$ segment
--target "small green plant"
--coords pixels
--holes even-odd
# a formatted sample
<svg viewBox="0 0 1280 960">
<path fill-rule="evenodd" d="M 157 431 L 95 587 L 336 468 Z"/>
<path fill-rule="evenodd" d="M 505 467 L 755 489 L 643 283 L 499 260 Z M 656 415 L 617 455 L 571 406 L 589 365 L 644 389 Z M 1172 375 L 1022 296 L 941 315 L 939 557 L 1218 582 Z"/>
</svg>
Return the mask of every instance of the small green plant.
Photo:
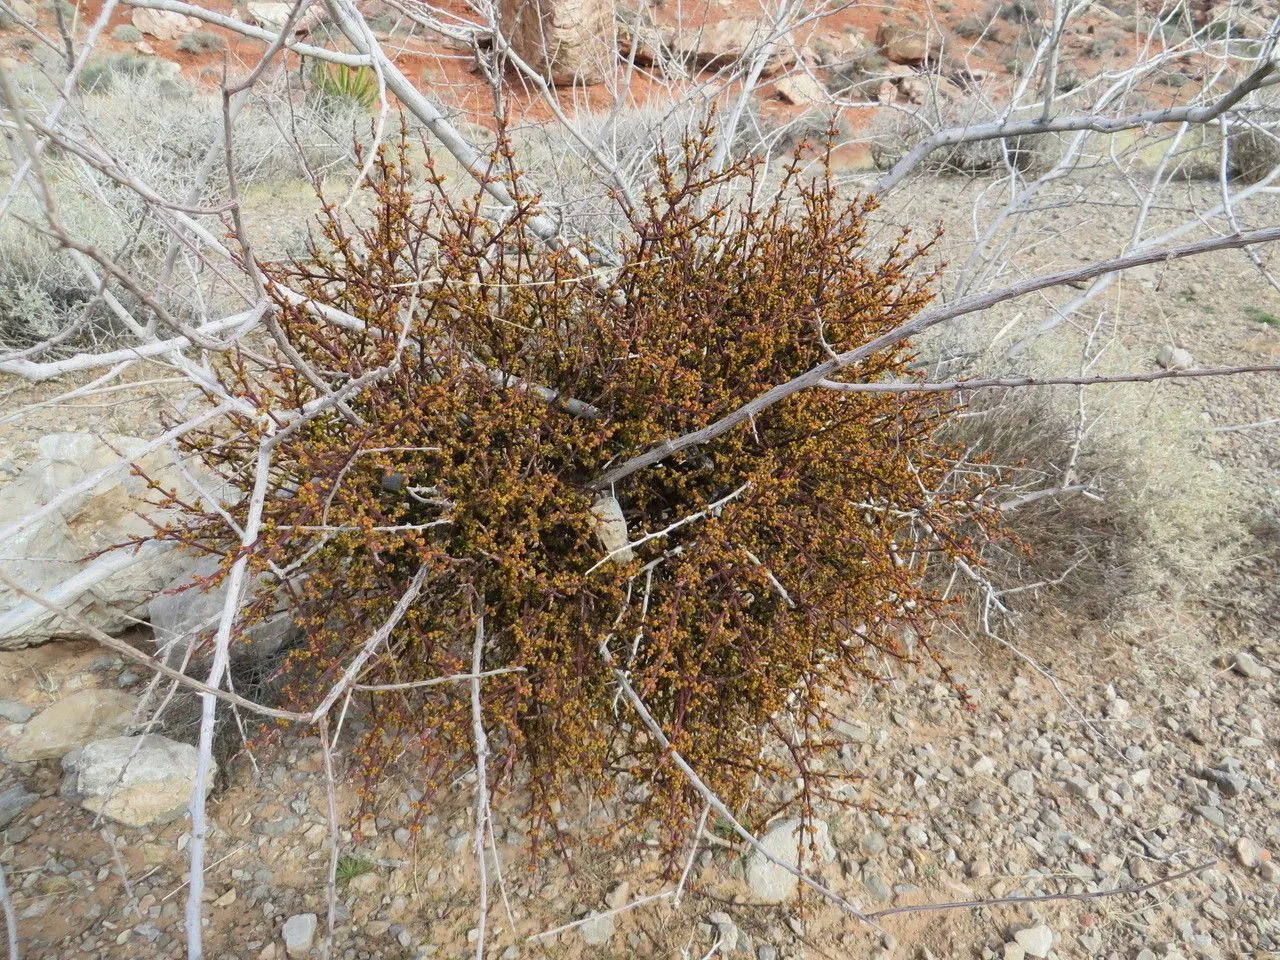
<svg viewBox="0 0 1280 960">
<path fill-rule="evenodd" d="M 980 37 L 986 33 L 989 22 L 980 17 L 972 16 L 962 18 L 955 23 L 953 30 L 957 36 L 966 39 L 972 39 Z"/>
<path fill-rule="evenodd" d="M 184 37 L 177 45 L 177 49 L 182 52 L 192 54 L 201 54 L 219 51 L 225 49 L 227 45 L 225 38 L 218 34 L 203 30 L 197 30 Z"/>
<path fill-rule="evenodd" d="M 1114 38 L 1106 36 L 1098 36 L 1086 41 L 1082 49 L 1085 56 L 1091 59 L 1102 59 L 1119 53 L 1121 49 L 1120 45 Z"/>
<path fill-rule="evenodd" d="M 996 13 L 999 18 L 1008 22 L 1034 23 L 1040 19 L 1040 14 L 1033 0 L 1010 0 L 999 5 Z"/>
<path fill-rule="evenodd" d="M 81 90 L 87 93 L 107 93 L 120 79 L 139 78 L 156 71 L 155 61 L 151 58 L 132 53 L 119 53 L 94 60 L 85 65 L 79 77 L 79 83 Z"/>
<path fill-rule="evenodd" d="M 113 29 L 111 35 L 114 40 L 124 43 L 136 43 L 143 40 L 144 36 L 141 30 L 131 24 L 120 24 Z"/>
<path fill-rule="evenodd" d="M 377 99 L 378 89 L 376 75 L 370 68 L 361 66 L 355 67 L 342 64 L 317 62 L 311 70 L 311 81 L 313 89 L 324 99 L 341 103 L 354 104 L 366 109 L 371 109 Z"/>
<path fill-rule="evenodd" d="M 1262 324 L 1276 328 L 1280 328 L 1280 316 L 1275 315 L 1255 306 L 1246 306 L 1245 313 L 1249 319 Z"/>
<path fill-rule="evenodd" d="M 1235 178 L 1247 183 L 1256 183 L 1268 177 L 1280 164 L 1280 130 L 1259 125 L 1251 125 L 1230 135 L 1229 149 L 1232 173 Z"/>
<path fill-rule="evenodd" d="M 370 872 L 375 868 L 373 862 L 366 859 L 351 855 L 346 855 L 339 858 L 336 867 L 336 879 L 339 884 L 346 884 L 360 876 Z"/>
<path fill-rule="evenodd" d="M 728 820 L 721 816 L 717 815 L 711 823 L 710 831 L 712 835 L 724 840 L 734 842 L 738 841 L 738 835 Z"/>
</svg>

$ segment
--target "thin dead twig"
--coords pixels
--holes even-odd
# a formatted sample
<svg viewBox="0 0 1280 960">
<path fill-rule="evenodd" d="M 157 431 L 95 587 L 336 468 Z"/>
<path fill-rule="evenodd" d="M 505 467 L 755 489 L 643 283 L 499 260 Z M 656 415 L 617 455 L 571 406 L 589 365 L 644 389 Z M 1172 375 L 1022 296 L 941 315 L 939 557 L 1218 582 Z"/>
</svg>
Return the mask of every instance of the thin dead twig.
<svg viewBox="0 0 1280 960">
<path fill-rule="evenodd" d="M 485 643 L 485 619 L 483 593 L 477 600 L 475 633 L 472 661 L 471 700 L 474 746 L 476 761 L 476 790 L 474 851 L 476 857 L 480 888 L 475 956 L 477 960 L 483 960 L 488 907 L 488 881 L 485 845 L 486 830 L 491 818 L 488 792 L 487 773 L 488 741 L 483 722 L 480 675 L 482 671 L 483 655 Z"/>
<path fill-rule="evenodd" d="M 933 912 L 979 908 L 1003 905 L 1065 901 L 1085 901 L 1125 895 L 1139 894 L 1199 873 L 1216 865 L 1217 860 L 1211 860 L 1160 879 L 1144 884 L 1090 892 L 1016 896 L 984 900 L 959 901 L 935 904 L 912 905 L 889 908 L 871 913 L 869 917 L 875 919 L 897 914 Z"/>
</svg>

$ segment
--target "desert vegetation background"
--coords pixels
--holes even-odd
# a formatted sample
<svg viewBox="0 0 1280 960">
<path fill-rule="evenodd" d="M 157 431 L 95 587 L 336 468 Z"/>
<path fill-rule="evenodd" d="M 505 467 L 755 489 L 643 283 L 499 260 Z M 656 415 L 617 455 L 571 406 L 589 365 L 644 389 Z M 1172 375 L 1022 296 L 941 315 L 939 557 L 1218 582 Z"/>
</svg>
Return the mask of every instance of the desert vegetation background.
<svg viewBox="0 0 1280 960">
<path fill-rule="evenodd" d="M 0 0 L 0 900 L 10 958 L 795 957 L 1267 957 L 1279 952 L 1280 448 L 1279 16 L 1265 0 L 608 3 L 598 0 L 245 2 Z"/>
</svg>

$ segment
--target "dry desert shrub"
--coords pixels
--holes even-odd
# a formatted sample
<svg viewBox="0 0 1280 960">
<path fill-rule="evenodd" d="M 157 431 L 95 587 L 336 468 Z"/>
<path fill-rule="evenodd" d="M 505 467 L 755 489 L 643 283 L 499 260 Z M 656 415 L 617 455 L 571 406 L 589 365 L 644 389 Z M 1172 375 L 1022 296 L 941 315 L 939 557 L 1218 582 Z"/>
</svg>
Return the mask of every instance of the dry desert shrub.
<svg viewBox="0 0 1280 960">
<path fill-rule="evenodd" d="M 891 109 L 878 112 L 865 135 L 870 142 L 872 159 L 878 168 L 888 170 L 935 130 L 956 127 L 977 126 L 995 121 L 997 117 L 989 104 L 975 98 L 954 100 L 932 95 L 927 103 L 914 112 Z M 923 169 L 933 173 L 972 176 L 1014 171 L 1024 175 L 1033 175 L 1051 165 L 1053 140 L 1043 135 L 1028 135 L 994 139 L 967 141 L 933 151 L 923 162 Z"/>
<path fill-rule="evenodd" d="M 201 181 L 201 168 L 210 145 L 220 136 L 221 104 L 217 97 L 199 91 L 159 68 L 153 59 L 122 55 L 89 62 L 80 80 L 83 95 L 63 117 L 69 135 L 104 152 L 119 167 L 170 200 L 185 204 L 189 192 L 200 183 L 200 203 L 214 204 L 227 198 L 227 177 L 220 159 Z M 44 223 L 36 196 L 23 189 L 0 227 L 0 345 L 21 347 L 54 337 L 60 349 L 82 349 L 88 342 L 117 336 L 117 320 L 99 295 L 99 286 L 54 239 L 27 225 Z M 323 174 L 326 168 L 349 162 L 353 132 L 368 136 L 369 118 L 360 108 L 294 97 L 285 89 L 265 92 L 249 101 L 235 123 L 234 171 L 242 192 L 262 183 Z M 145 198 L 71 154 L 50 150 L 42 164 L 62 225 L 79 241 L 111 257 L 146 289 L 159 274 L 173 235 Z M 30 68 L 13 71 L 15 85 L 35 116 L 46 111 L 56 92 L 48 74 Z M 186 295 L 195 284 L 184 274 L 182 282 L 161 291 L 160 298 L 175 315 L 194 316 L 201 307 Z M 130 309 L 148 312 L 131 292 L 112 281 L 106 289 Z M 0 188 L 7 188 L 13 165 L 0 165 Z"/>
<path fill-rule="evenodd" d="M 1203 598 L 1232 570 L 1242 532 L 1242 499 L 1195 449 L 1196 436 L 1188 417 L 1141 385 L 1121 385 L 1108 391 L 1091 393 L 1085 431 L 1080 430 L 1075 390 L 1059 388 L 990 391 L 974 396 L 961 417 L 953 418 L 944 430 L 947 438 L 989 461 L 985 468 L 999 473 L 1004 501 L 1018 501 L 1021 491 L 1050 490 L 1065 486 L 1087 489 L 1033 500 L 1004 515 L 1016 548 L 993 541 L 984 554 L 992 578 L 999 586 L 1020 588 L 1012 606 L 1022 612 L 1043 605 L 1085 620 L 1117 623 L 1185 598 Z"/>
<path fill-rule="evenodd" d="M 464 685 L 420 683 L 469 671 L 475 655 L 485 672 L 482 720 L 492 747 L 495 788 L 518 775 L 532 787 L 535 820 L 546 828 L 558 801 L 579 791 L 622 792 L 636 818 L 656 817 L 674 833 L 702 801 L 621 695 L 624 676 L 675 747 L 732 808 L 743 805 L 761 776 L 798 785 L 789 801 L 806 814 L 825 781 L 811 758 L 823 746 L 824 697 L 867 682 L 873 652 L 910 660 L 898 637 L 907 622 L 924 638 L 913 655 L 927 656 L 930 623 L 947 612 L 941 597 L 921 584 L 927 567 L 961 557 L 977 563 L 976 544 L 994 519 L 981 471 L 953 477 L 953 451 L 936 436 L 951 414 L 949 402 L 914 394 L 803 391 L 715 439 L 602 489 L 593 483 L 606 469 L 662 440 L 708 424 L 828 356 L 898 326 L 929 301 L 931 239 L 903 232 L 879 252 L 867 243 L 872 201 L 841 199 L 828 168 L 803 176 L 797 159 L 776 195 L 755 189 L 763 164 L 747 158 L 713 169 L 714 133 L 705 127 L 656 160 L 657 179 L 627 223 L 615 266 L 588 274 L 569 250 L 545 246 L 532 232 L 539 199 L 522 193 L 511 152 L 498 146 L 492 175 L 517 197 L 515 211 L 495 219 L 481 193 L 459 201 L 428 163 L 415 170 L 407 144 L 380 149 L 365 189 L 367 215 L 354 224 L 329 205 L 307 255 L 288 265 L 265 265 L 278 323 L 277 341 L 232 356 L 217 369 L 221 385 L 276 420 L 236 417 L 235 429 L 191 438 L 187 448 L 210 468 L 248 484 L 260 441 L 274 433 L 262 535 L 249 560 L 268 581 L 286 568 L 295 618 L 308 637 L 284 666 L 291 700 L 313 706 L 380 624 L 394 623 L 359 682 L 387 688 L 358 697 L 368 725 L 357 748 L 366 802 L 373 802 L 388 763 L 409 751 L 426 794 L 474 768 L 472 707 Z M 191 522 L 161 535 L 234 560 L 239 539 L 218 516 L 187 504 Z M 859 378 L 908 378 L 909 348 L 899 345 L 862 362 Z M 291 428 L 288 419 L 334 389 L 346 399 Z M 599 539 L 623 521 L 630 541 L 606 553 Z M 276 603 L 267 590 L 246 623 Z"/>
</svg>

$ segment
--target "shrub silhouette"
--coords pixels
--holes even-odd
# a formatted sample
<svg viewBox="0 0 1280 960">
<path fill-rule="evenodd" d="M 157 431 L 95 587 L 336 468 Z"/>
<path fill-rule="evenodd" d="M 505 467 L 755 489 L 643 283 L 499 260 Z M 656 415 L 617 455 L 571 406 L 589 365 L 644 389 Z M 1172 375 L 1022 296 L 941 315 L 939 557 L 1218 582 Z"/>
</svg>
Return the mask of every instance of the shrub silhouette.
<svg viewBox="0 0 1280 960">
<path fill-rule="evenodd" d="M 909 660 L 898 632 L 908 623 L 924 639 L 945 603 L 920 585 L 926 563 L 974 555 L 967 537 L 989 525 L 982 476 L 954 477 L 952 453 L 933 437 L 951 411 L 936 396 L 815 390 L 792 396 L 745 425 L 599 492 L 591 484 L 609 465 L 716 419 L 828 357 L 896 327 L 929 301 L 931 237 L 918 244 L 905 229 L 871 253 L 871 199 L 842 199 L 827 163 L 791 162 L 776 190 L 755 159 L 712 169 L 714 134 L 707 128 L 659 159 L 657 183 L 633 210 L 616 262 L 586 270 L 571 250 L 548 248 L 532 230 L 539 199 L 522 188 L 515 156 L 500 146 L 491 175 L 517 197 L 515 211 L 498 210 L 480 194 L 458 200 L 429 162 L 416 170 L 405 142 L 378 150 L 366 185 L 367 215 L 353 224 L 328 205 L 304 260 L 263 267 L 275 309 L 275 340 L 235 355 L 217 371 L 223 387 L 278 419 L 263 534 L 251 555 L 252 568 L 268 578 L 287 568 L 295 617 L 308 639 L 286 664 L 290 697 L 313 706 L 419 575 L 422 590 L 359 679 L 363 685 L 403 684 L 470 672 L 477 616 L 484 611 L 486 671 L 515 670 L 484 679 L 483 720 L 496 758 L 489 766 L 497 788 L 517 774 L 532 788 L 535 823 L 554 823 L 554 802 L 582 789 L 617 795 L 638 818 L 655 816 L 674 830 L 703 804 L 620 696 L 610 662 L 624 671 L 674 745 L 731 807 L 743 804 L 757 775 L 798 777 L 800 788 L 783 799 L 807 811 L 824 784 L 810 758 L 822 745 L 826 695 L 871 678 L 875 651 Z M 360 693 L 368 725 L 357 749 L 364 797 L 372 798 L 389 761 L 410 748 L 427 794 L 474 766 L 467 683 Z M 266 431 L 261 420 L 245 418 L 186 443 L 209 466 L 245 484 Z M 239 547 L 221 517 L 193 509 L 190 524 L 160 534 L 234 557 Z M 604 563 L 593 508 L 603 492 L 620 503 L 634 548 Z M 878 353 L 855 370 L 860 380 L 910 378 L 906 346 Z M 293 427 L 285 421 L 324 390 L 345 392 L 342 405 Z M 246 622 L 268 613 L 269 596 L 247 610 Z"/>
</svg>

